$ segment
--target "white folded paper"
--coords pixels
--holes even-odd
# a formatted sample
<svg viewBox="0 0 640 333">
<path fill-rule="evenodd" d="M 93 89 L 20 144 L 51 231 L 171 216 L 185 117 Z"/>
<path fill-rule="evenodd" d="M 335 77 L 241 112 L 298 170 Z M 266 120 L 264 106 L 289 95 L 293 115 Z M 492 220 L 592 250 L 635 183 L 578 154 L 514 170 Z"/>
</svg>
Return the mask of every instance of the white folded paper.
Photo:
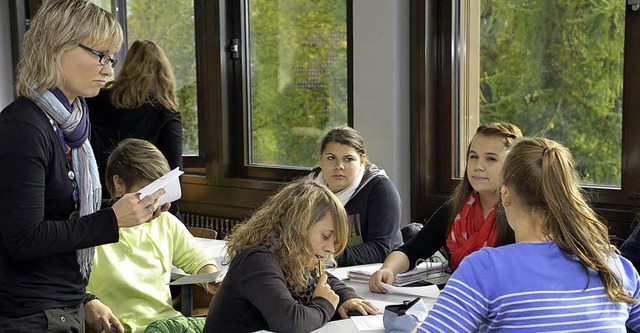
<svg viewBox="0 0 640 333">
<path fill-rule="evenodd" d="M 383 287 L 386 289 L 387 293 L 391 293 L 409 295 L 425 297 L 434 298 L 434 299 L 438 297 L 440 293 L 439 289 L 436 285 L 432 285 L 416 287 L 400 287 L 387 284 L 383 283 Z"/>
<path fill-rule="evenodd" d="M 175 168 L 175 169 L 166 174 L 143 188 L 139 191 L 141 200 L 145 197 L 153 193 L 159 189 L 164 188 L 166 192 L 159 199 L 160 205 L 164 205 L 166 203 L 175 201 L 181 198 L 181 188 L 179 178 L 184 172 L 178 169 L 180 168 Z"/>
<path fill-rule="evenodd" d="M 191 284 L 206 283 L 215 281 L 216 279 L 223 271 L 218 271 L 216 272 L 207 274 L 187 275 L 169 283 L 169 285 L 178 285 Z"/>
</svg>

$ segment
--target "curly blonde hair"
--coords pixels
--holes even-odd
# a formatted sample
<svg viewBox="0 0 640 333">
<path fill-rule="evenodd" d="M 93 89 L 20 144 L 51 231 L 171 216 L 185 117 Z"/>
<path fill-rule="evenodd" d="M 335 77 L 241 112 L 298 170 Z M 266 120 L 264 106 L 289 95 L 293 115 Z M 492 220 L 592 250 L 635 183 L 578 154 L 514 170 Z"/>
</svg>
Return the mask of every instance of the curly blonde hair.
<svg viewBox="0 0 640 333">
<path fill-rule="evenodd" d="M 120 49 L 123 39 L 123 33 L 121 27 L 112 14 L 92 3 L 82 0 L 48 0 L 43 4 L 31 21 L 30 28 L 25 34 L 23 44 L 23 55 L 18 67 L 18 74 L 16 82 L 16 93 L 20 96 L 30 97 L 32 88 L 41 93 L 47 89 L 58 87 L 63 80 L 61 61 L 62 54 L 76 47 L 81 43 L 97 44 L 110 43 L 109 52 L 114 53 Z"/>
<path fill-rule="evenodd" d="M 133 109 L 148 103 L 153 104 L 158 103 L 170 111 L 177 112 L 178 108 L 177 98 L 175 92 L 175 79 L 168 59 L 160 46 L 150 40 L 135 40 L 128 51 L 123 64 L 123 68 L 115 80 L 107 83 L 106 88 L 111 89 L 111 102 L 118 109 Z"/>
<path fill-rule="evenodd" d="M 266 246 L 274 251 L 282 269 L 288 287 L 296 293 L 300 293 L 307 289 L 305 276 L 310 275 L 309 263 L 314 254 L 309 241 L 309 233 L 313 225 L 328 214 L 333 218 L 334 226 L 335 244 L 334 242 L 335 255 L 341 253 L 346 246 L 348 233 L 347 214 L 343 206 L 331 191 L 325 186 L 308 179 L 301 179 L 288 184 L 277 193 L 269 198 L 262 207 L 257 210 L 248 221 L 235 227 L 232 233 L 226 238 L 228 259 L 233 263 L 234 258 L 242 252 L 257 246 Z"/>
</svg>

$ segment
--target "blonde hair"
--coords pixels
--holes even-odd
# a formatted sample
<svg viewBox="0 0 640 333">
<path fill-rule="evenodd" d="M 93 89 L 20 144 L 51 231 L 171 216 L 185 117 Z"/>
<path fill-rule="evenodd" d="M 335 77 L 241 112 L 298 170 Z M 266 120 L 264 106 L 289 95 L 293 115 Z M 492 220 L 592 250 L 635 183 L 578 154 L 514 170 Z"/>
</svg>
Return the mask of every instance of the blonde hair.
<svg viewBox="0 0 640 333">
<path fill-rule="evenodd" d="M 590 268 L 596 271 L 603 282 L 607 296 L 614 302 L 636 303 L 636 300 L 627 294 L 621 280 L 610 267 L 607 260 L 618 251 L 610 244 L 607 226 L 601 222 L 587 202 L 579 185 L 578 176 L 574 166 L 574 161 L 569 149 L 554 141 L 542 138 L 528 138 L 517 141 L 508 154 L 502 169 L 502 182 L 515 192 L 524 205 L 544 215 L 544 232 L 547 237 L 555 242 L 562 251 L 577 257 L 588 277 Z"/>
<path fill-rule="evenodd" d="M 504 142 L 504 150 L 508 151 L 515 139 L 523 137 L 522 132 L 516 125 L 508 123 L 500 123 L 494 122 L 479 126 L 474 136 L 468 146 L 466 151 L 467 161 L 473 140 L 478 136 L 503 138 Z M 468 163 L 466 163 L 463 177 L 455 189 L 452 195 L 452 205 L 451 214 L 449 218 L 449 230 L 455 218 L 462 208 L 469 194 L 474 190 L 468 178 Z M 497 246 L 514 242 L 513 232 L 505 221 L 502 221 L 504 217 L 500 214 L 496 214 L 497 238 Z"/>
<path fill-rule="evenodd" d="M 329 189 L 325 186 L 308 179 L 302 179 L 288 184 L 276 194 L 270 197 L 261 208 L 256 211 L 248 221 L 237 226 L 227 238 L 227 253 L 231 262 L 240 253 L 251 248 L 262 245 L 272 249 L 280 264 L 288 287 L 297 293 L 303 292 L 307 287 L 305 278 L 310 272 L 308 266 L 311 258 L 314 254 L 309 241 L 309 233 L 313 225 L 329 212 L 334 222 L 334 231 L 335 241 L 334 245 L 335 255 L 343 251 L 346 246 L 348 233 L 347 214 L 343 206 Z"/>
<path fill-rule="evenodd" d="M 168 60 L 163 50 L 154 42 L 146 40 L 135 40 L 129 49 L 125 58 L 122 69 L 116 79 L 105 86 L 111 89 L 111 102 L 118 109 L 130 109 L 142 106 L 147 103 L 151 104 L 158 103 L 167 109 L 174 112 L 178 112 L 177 99 L 175 93 L 175 79 Z"/>
<path fill-rule="evenodd" d="M 23 55 L 18 67 L 18 76 L 16 82 L 16 93 L 20 96 L 32 97 L 31 89 L 41 92 L 60 85 L 64 79 L 61 63 L 61 55 L 82 43 L 93 44 L 101 44 L 107 42 L 111 44 L 110 51 L 115 52 L 119 50 L 123 40 L 123 33 L 121 27 L 112 14 L 92 3 L 82 0 L 47 0 L 31 20 L 30 29 L 24 34 L 23 49 Z"/>
<path fill-rule="evenodd" d="M 144 140 L 132 138 L 128 138 L 120 142 L 116 148 L 111 153 L 108 159 L 105 175 L 105 180 L 106 186 L 112 198 L 116 198 L 116 192 L 113 180 L 113 176 L 117 175 L 122 179 L 127 190 L 135 183 L 141 181 L 154 181 L 170 171 L 169 165 L 163 154 L 151 143 Z"/>
</svg>

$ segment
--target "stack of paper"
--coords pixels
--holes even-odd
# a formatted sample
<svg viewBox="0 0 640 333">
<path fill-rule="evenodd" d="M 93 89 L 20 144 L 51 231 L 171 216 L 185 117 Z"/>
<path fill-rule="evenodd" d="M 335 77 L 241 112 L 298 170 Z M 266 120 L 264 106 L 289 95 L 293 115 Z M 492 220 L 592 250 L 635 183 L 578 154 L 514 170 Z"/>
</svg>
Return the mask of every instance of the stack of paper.
<svg viewBox="0 0 640 333">
<path fill-rule="evenodd" d="M 443 274 L 448 268 L 448 261 L 443 261 L 433 262 L 423 261 L 413 269 L 407 272 L 398 274 L 395 277 L 393 285 L 398 286 L 403 286 L 427 279 L 429 277 Z M 351 281 L 360 282 L 368 282 L 372 274 L 374 273 L 379 269 L 376 267 L 372 267 L 368 268 L 360 268 L 348 271 L 348 276 Z"/>
</svg>

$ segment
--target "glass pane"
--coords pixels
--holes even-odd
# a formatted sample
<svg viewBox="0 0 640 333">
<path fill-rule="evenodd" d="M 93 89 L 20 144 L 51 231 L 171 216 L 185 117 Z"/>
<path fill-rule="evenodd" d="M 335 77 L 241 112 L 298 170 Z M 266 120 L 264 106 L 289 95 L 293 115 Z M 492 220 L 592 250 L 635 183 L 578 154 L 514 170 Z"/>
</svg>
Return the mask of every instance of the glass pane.
<svg viewBox="0 0 640 333">
<path fill-rule="evenodd" d="M 165 1 L 149 0 L 127 0 L 127 30 L 129 47 L 135 40 L 142 39 L 151 40 L 159 45 L 164 51 L 171 64 L 176 81 L 176 91 L 183 124 L 183 156 L 199 156 L 198 140 L 197 96 L 195 42 L 194 9 L 193 0 L 169 0 Z"/>
<path fill-rule="evenodd" d="M 112 7 L 111 0 L 89 0 L 89 2 L 93 3 L 99 6 L 108 11 L 113 13 Z"/>
<path fill-rule="evenodd" d="M 613 0 L 580 1 L 520 0 L 482 0 L 480 7 L 480 43 L 479 96 L 480 122 L 505 121 L 517 124 L 527 136 L 542 136 L 558 141 L 570 148 L 576 160 L 576 165 L 584 184 L 621 187 L 621 145 L 624 29 L 625 15 L 625 1 Z"/>
<path fill-rule="evenodd" d="M 249 16 L 249 44 L 250 100 L 249 123 L 250 133 L 249 160 L 251 164 L 313 167 L 318 162 L 318 141 L 332 126 L 347 125 L 348 105 L 347 41 L 347 13 L 346 0 L 327 0 L 319 1 L 297 0 L 252 0 L 248 2 Z"/>
</svg>

